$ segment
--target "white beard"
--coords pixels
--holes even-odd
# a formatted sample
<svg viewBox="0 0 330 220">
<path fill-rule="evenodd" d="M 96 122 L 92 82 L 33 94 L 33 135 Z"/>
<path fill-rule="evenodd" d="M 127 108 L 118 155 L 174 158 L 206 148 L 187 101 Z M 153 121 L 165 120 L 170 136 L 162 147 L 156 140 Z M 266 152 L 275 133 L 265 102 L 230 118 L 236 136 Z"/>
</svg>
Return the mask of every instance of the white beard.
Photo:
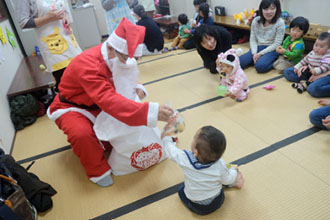
<svg viewBox="0 0 330 220">
<path fill-rule="evenodd" d="M 122 63 L 117 57 L 111 60 L 112 65 L 111 72 L 112 70 L 113 79 L 116 90 L 116 92 L 131 100 L 136 100 L 137 96 L 136 92 L 136 88 L 138 83 L 138 76 L 139 72 L 137 64 L 131 65 L 129 65 Z"/>
</svg>

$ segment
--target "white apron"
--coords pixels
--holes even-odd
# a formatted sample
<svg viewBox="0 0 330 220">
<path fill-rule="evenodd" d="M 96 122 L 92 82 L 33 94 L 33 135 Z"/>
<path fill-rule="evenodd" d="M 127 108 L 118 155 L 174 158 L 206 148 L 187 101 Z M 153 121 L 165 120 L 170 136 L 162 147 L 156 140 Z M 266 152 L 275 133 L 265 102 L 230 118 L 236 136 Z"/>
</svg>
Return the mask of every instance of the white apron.
<svg viewBox="0 0 330 220">
<path fill-rule="evenodd" d="M 62 20 L 58 20 L 53 22 L 52 22 L 35 29 L 37 36 L 37 40 L 40 51 L 44 61 L 47 67 L 47 71 L 52 72 L 65 68 L 70 62 L 73 58 L 82 52 L 75 37 L 72 32 L 68 35 L 65 31 Z M 37 17 L 45 16 L 49 11 L 53 8 L 60 10 L 64 9 L 70 14 L 69 8 L 66 0 L 36 0 L 37 8 L 38 8 Z"/>
<path fill-rule="evenodd" d="M 152 128 L 145 126 L 129 126 L 121 122 L 105 112 L 101 112 L 97 117 L 94 126 L 95 133 L 99 140 L 109 141 L 113 147 L 108 162 L 114 175 L 123 175 L 132 173 L 140 170 L 144 170 L 158 163 L 166 158 L 165 152 L 163 150 L 163 144 L 161 138 L 160 139 L 161 134 L 158 128 Z M 126 75 L 122 73 L 118 74 L 113 73 L 113 80 L 116 88 L 116 92 L 132 100 L 139 102 L 140 101 L 135 91 L 138 79 L 138 73 L 134 74 L 130 72 Z"/>
</svg>

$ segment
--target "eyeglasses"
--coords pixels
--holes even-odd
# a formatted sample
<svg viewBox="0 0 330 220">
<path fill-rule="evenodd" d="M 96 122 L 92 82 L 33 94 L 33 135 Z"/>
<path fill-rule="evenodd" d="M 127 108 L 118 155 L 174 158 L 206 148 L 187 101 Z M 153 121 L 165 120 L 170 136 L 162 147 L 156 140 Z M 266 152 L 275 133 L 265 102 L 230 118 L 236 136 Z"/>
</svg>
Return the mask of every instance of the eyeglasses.
<svg viewBox="0 0 330 220">
<path fill-rule="evenodd" d="M 126 60 L 130 57 L 129 56 L 120 52 L 116 50 L 115 51 L 116 55 L 126 61 L 128 61 Z M 137 61 L 142 59 L 142 57 L 134 57 Z"/>
<path fill-rule="evenodd" d="M 116 55 L 126 61 L 129 57 L 129 56 L 119 52 L 120 51 L 115 50 Z"/>
</svg>

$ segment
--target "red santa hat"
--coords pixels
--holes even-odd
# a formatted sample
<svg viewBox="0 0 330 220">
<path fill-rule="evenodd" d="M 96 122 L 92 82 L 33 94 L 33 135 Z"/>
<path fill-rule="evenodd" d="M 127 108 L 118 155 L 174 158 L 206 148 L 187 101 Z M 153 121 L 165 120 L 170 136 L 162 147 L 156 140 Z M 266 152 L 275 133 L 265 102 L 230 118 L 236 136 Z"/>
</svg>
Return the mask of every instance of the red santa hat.
<svg viewBox="0 0 330 220">
<path fill-rule="evenodd" d="M 119 25 L 115 30 L 110 36 L 107 41 L 114 49 L 121 53 L 128 55 L 129 57 L 126 62 L 128 64 L 136 63 L 136 60 L 133 58 L 136 57 L 142 56 L 144 38 L 145 36 L 145 27 L 132 24 L 129 20 L 124 17 L 121 21 Z"/>
</svg>

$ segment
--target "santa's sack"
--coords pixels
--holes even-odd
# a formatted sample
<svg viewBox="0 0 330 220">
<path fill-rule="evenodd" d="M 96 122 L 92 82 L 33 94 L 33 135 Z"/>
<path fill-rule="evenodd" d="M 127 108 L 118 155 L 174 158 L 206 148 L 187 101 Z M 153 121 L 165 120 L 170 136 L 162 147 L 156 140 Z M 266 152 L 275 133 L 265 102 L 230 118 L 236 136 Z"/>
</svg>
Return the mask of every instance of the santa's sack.
<svg viewBox="0 0 330 220">
<path fill-rule="evenodd" d="M 146 169 L 160 162 L 166 158 L 166 155 L 163 149 L 163 144 L 160 137 L 160 132 L 158 128 L 152 128 L 144 126 L 131 127 L 127 126 L 124 126 L 119 128 L 116 132 L 118 136 L 111 138 L 110 142 L 113 147 L 112 151 L 108 160 L 108 162 L 114 175 L 123 175 L 132 173 L 137 171 L 141 171 Z M 123 136 L 119 134 L 126 134 Z"/>
</svg>

